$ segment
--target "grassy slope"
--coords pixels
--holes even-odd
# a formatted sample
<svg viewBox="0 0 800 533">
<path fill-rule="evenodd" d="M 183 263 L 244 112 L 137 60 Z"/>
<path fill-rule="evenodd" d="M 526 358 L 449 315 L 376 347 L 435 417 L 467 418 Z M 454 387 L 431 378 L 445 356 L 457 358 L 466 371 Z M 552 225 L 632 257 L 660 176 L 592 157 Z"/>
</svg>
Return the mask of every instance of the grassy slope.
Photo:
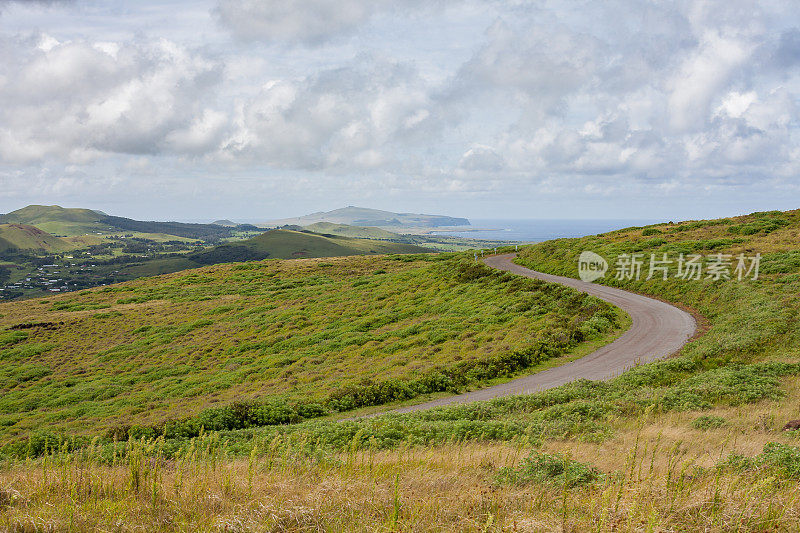
<svg viewBox="0 0 800 533">
<path fill-rule="evenodd" d="M 100 222 L 102 215 L 89 209 L 69 208 L 63 208 L 59 206 L 53 206 L 31 205 L 4 215 L 0 218 L 0 222 L 34 225 L 44 231 L 57 235 L 64 235 L 75 236 L 98 231 L 108 231 L 113 228 Z"/>
<path fill-rule="evenodd" d="M 247 260 L 269 259 L 285 259 L 339 257 L 359 255 L 372 255 L 396 253 L 426 253 L 432 250 L 420 246 L 365 239 L 358 239 L 287 230 L 271 230 L 246 240 L 234 241 L 193 254 L 149 261 L 119 268 L 121 271 L 132 276 L 149 276 L 169 273 L 198 267 L 204 265 Z"/>
<path fill-rule="evenodd" d="M 1 216 L 0 223 L 11 223 L 32 225 L 55 235 L 75 238 L 99 234 L 127 234 L 155 240 L 196 240 L 205 231 L 214 229 L 212 225 L 138 221 L 126 218 L 109 216 L 93 210 L 78 208 L 65 208 L 58 206 L 31 205 Z"/>
<path fill-rule="evenodd" d="M 318 222 L 305 227 L 305 229 L 316 233 L 331 234 L 347 237 L 356 238 L 376 239 L 387 240 L 400 239 L 402 235 L 375 227 L 354 226 L 343 224 L 339 224 L 327 222 Z"/>
<path fill-rule="evenodd" d="M 23 435 L 42 425 L 94 433 L 122 422 L 144 424 L 187 416 L 211 405 L 250 397 L 279 396 L 294 400 L 325 399 L 333 391 L 368 380 L 414 377 L 430 369 L 490 358 L 532 345 L 553 331 L 565 331 L 609 307 L 566 289 L 519 281 L 475 267 L 463 259 L 436 260 L 424 254 L 415 258 L 407 256 L 290 261 L 268 261 L 216 266 L 47 299 L 8 303 L 0 306 L 0 391 L 0 439 Z M 9 327 L 29 323 L 50 323 L 54 325 L 14 331 Z M 461 271 L 473 273 L 465 279 Z"/>
<path fill-rule="evenodd" d="M 742 531 L 796 530 L 800 501 L 796 481 L 800 476 L 800 453 L 796 436 L 779 431 L 786 419 L 798 417 L 800 377 L 800 212 L 794 211 L 624 230 L 594 237 L 553 241 L 524 248 L 519 262 L 540 270 L 575 276 L 577 255 L 587 248 L 611 258 L 618 252 L 763 253 L 762 276 L 757 282 L 658 280 L 608 283 L 664 298 L 700 311 L 709 322 L 710 331 L 687 346 L 678 357 L 638 367 L 607 383 L 578 382 L 536 395 L 440 409 L 423 413 L 337 423 L 307 422 L 293 426 L 224 433 L 234 449 L 250 451 L 255 443 L 282 442 L 293 448 L 312 441 L 315 450 L 366 448 L 362 460 L 372 456 L 369 450 L 406 445 L 435 446 L 420 452 L 427 462 L 441 460 L 445 472 L 460 471 L 475 477 L 470 485 L 443 489 L 428 470 L 405 478 L 415 488 L 413 499 L 427 501 L 446 497 L 455 509 L 475 491 L 493 494 L 476 520 L 466 525 L 455 512 L 448 520 L 452 527 L 483 531 L 488 522 L 511 528 L 522 523 L 534 529 L 609 530 L 622 524 L 632 529 L 725 530 L 724 524 L 742 524 Z M 600 467 L 609 474 L 598 483 L 565 491 L 555 470 L 540 471 L 543 481 L 517 487 L 498 486 L 497 469 L 505 464 L 518 464 L 533 444 Z M 512 446 L 498 447 L 489 459 L 466 455 L 453 441 L 509 441 Z M 424 530 L 432 530 L 440 515 L 434 506 L 410 510 L 404 519 Z M 315 516 L 323 523 L 357 523 L 334 510 L 316 506 L 309 492 L 299 499 L 319 512 Z M 791 446 L 776 454 L 758 454 L 768 441 Z M 330 483 L 342 482 L 346 474 L 311 469 Z M 404 472 L 404 459 L 398 456 L 385 471 Z M 756 458 L 739 463 L 740 468 L 719 467 L 740 456 Z M 430 483 L 414 480 L 431 475 Z M 341 461 L 358 461 L 345 454 Z"/>
<path fill-rule="evenodd" d="M 0 252 L 11 250 L 29 250 L 49 252 L 59 252 L 77 248 L 76 244 L 54 236 L 33 226 L 16 224 L 0 224 Z"/>
<path fill-rule="evenodd" d="M 412 253 L 429 252 L 430 250 L 419 246 L 363 239 L 358 239 L 340 236 L 325 236 L 320 234 L 299 232 L 287 230 L 271 230 L 261 235 L 239 243 L 270 254 L 270 258 L 298 258 L 333 257 L 364 254 L 369 255 L 392 253 Z"/>
</svg>

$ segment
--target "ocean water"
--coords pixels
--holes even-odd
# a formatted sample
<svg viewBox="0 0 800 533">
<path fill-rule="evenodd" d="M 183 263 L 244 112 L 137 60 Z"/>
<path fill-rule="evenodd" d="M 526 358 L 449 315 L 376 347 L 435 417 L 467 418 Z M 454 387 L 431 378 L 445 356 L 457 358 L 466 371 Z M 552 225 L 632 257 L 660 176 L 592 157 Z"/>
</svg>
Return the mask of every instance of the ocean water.
<svg viewBox="0 0 800 533">
<path fill-rule="evenodd" d="M 657 220 L 612 220 L 608 219 L 562 220 L 536 220 L 532 219 L 524 220 L 498 219 L 470 219 L 471 224 L 470 231 L 455 231 L 441 232 L 442 235 L 452 235 L 467 238 L 508 241 L 531 242 L 539 242 L 558 238 L 577 237 L 596 234 L 618 229 L 634 226 L 641 226 L 661 222 Z"/>
</svg>

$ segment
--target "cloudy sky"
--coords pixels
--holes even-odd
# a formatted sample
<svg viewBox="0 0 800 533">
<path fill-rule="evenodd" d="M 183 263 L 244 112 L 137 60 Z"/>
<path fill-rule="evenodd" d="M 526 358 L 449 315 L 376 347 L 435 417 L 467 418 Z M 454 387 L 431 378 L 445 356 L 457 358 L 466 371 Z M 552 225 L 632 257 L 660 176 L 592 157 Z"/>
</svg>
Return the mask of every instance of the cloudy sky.
<svg viewBox="0 0 800 533">
<path fill-rule="evenodd" d="M 795 2 L 691 1 L 362 0 L 0 1 L 0 213 L 33 203 L 96 208 L 115 214 L 148 219 L 269 219 L 352 205 L 480 218 L 612 218 L 685 219 L 800 207 L 800 10 Z"/>
</svg>

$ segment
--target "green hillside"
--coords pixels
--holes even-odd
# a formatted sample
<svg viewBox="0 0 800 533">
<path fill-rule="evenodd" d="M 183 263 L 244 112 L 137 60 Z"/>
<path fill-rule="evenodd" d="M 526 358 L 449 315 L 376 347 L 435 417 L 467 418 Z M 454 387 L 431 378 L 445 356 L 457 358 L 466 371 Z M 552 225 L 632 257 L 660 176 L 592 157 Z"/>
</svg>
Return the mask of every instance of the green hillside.
<svg viewBox="0 0 800 533">
<path fill-rule="evenodd" d="M 365 254 L 369 255 L 393 253 L 423 253 L 432 251 L 419 246 L 397 243 L 393 243 L 334 235 L 325 235 L 303 231 L 271 230 L 261 235 L 239 243 L 259 251 L 268 252 L 271 258 L 329 257 Z"/>
<path fill-rule="evenodd" d="M 11 224 L 10 223 L 31 225 L 51 234 L 72 236 L 99 231 L 109 231 L 113 228 L 101 222 L 103 215 L 98 212 L 87 209 L 73 208 L 65 208 L 55 205 L 51 206 L 31 205 L 1 216 L 0 223 Z"/>
<path fill-rule="evenodd" d="M 519 371 L 552 357 L 565 356 L 585 340 L 603 338 L 618 320 L 607 304 L 564 288 L 502 274 L 457 256 L 401 256 L 257 262 L 209 267 L 51 298 L 7 303 L 0 306 L 0 442 L 27 436 L 40 427 L 94 433 L 128 425 L 147 425 L 182 419 L 205 408 L 250 398 L 291 409 L 303 418 L 463 387 Z M 213 428 L 217 422 L 200 418 L 179 431 Z M 276 232 L 260 240 L 268 243 Z"/>
<path fill-rule="evenodd" d="M 54 236 L 33 226 L 23 224 L 12 223 L 8 224 L 0 224 L 0 252 L 23 250 L 28 251 L 59 252 L 76 248 L 76 245 L 72 243 Z"/>
<path fill-rule="evenodd" d="M 403 235 L 375 227 L 363 226 L 356 226 L 326 222 L 319 222 L 305 226 L 305 229 L 316 233 L 337 235 L 347 237 L 386 240 L 401 240 Z"/>
<path fill-rule="evenodd" d="M 120 272 L 136 277 L 163 274 L 200 266 L 234 262 L 255 261 L 266 259 L 287 259 L 337 257 L 363 255 L 430 253 L 431 249 L 420 246 L 364 239 L 356 239 L 331 235 L 323 235 L 310 232 L 280 229 L 269 231 L 249 239 L 218 245 L 202 251 L 121 267 Z"/>
<path fill-rule="evenodd" d="M 32 205 L 0 216 L 0 223 L 12 223 L 33 225 L 47 232 L 60 236 L 80 236 L 96 233 L 130 233 L 150 236 L 167 235 L 195 239 L 214 239 L 218 240 L 231 237 L 234 229 L 213 224 L 204 224 L 152 221 L 140 221 L 127 218 L 108 215 L 99 211 L 77 208 L 64 208 L 56 205 L 52 206 Z"/>
</svg>

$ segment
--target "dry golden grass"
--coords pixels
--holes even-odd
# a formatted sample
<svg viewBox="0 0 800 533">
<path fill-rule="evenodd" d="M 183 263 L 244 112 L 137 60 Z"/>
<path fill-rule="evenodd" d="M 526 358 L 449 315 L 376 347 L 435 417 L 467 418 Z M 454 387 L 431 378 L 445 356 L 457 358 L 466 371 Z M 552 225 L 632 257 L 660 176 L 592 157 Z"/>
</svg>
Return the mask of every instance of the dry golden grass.
<svg viewBox="0 0 800 533">
<path fill-rule="evenodd" d="M 615 437 L 600 444 L 571 441 L 548 442 L 544 449 L 596 466 L 607 475 L 599 482 L 571 489 L 557 483 L 516 486 L 497 482 L 498 469 L 519 464 L 530 450 L 527 442 L 499 444 L 471 442 L 431 448 L 401 446 L 394 450 L 355 449 L 341 453 L 327 453 L 305 443 L 266 442 L 249 458 L 226 458 L 224 448 L 216 447 L 214 434 L 198 440 L 176 460 L 158 460 L 158 444 L 134 445 L 127 458 L 102 463 L 91 449 L 75 455 L 55 453 L 44 459 L 8 465 L 0 471 L 0 529 L 15 531 L 453 531 L 800 531 L 800 488 L 796 481 L 754 471 L 739 472 L 715 467 L 731 453 L 755 456 L 766 442 L 798 442 L 779 430 L 783 420 L 797 415 L 800 380 L 793 379 L 786 399 L 711 411 L 729 421 L 725 427 L 704 431 L 690 429 L 690 423 L 700 412 L 652 414 L 637 420 L 619 419 Z"/>
</svg>

